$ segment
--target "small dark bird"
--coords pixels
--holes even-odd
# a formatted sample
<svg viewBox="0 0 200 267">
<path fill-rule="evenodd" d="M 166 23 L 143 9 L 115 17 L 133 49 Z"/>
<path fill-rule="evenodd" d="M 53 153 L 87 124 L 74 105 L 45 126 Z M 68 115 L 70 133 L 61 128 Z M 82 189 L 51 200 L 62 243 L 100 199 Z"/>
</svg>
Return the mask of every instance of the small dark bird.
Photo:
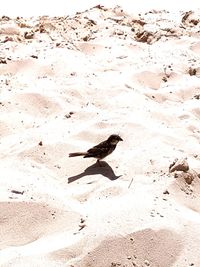
<svg viewBox="0 0 200 267">
<path fill-rule="evenodd" d="M 118 142 L 123 140 L 119 135 L 113 134 L 106 140 L 93 147 L 86 152 L 79 152 L 71 153 L 70 152 L 69 157 L 83 156 L 85 158 L 93 157 L 96 158 L 98 163 L 100 164 L 99 161 L 103 159 L 113 152 L 115 149 Z"/>
</svg>

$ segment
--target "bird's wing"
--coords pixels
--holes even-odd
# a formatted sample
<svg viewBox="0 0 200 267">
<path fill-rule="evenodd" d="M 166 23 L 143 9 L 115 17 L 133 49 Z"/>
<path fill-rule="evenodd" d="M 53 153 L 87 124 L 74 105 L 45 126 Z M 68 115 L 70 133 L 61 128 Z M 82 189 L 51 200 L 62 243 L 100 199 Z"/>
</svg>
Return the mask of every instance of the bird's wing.
<svg viewBox="0 0 200 267">
<path fill-rule="evenodd" d="M 110 149 L 110 145 L 105 141 L 104 141 L 99 144 L 95 146 L 87 151 L 88 153 L 89 154 L 98 155 L 102 153 L 108 153 Z"/>
</svg>

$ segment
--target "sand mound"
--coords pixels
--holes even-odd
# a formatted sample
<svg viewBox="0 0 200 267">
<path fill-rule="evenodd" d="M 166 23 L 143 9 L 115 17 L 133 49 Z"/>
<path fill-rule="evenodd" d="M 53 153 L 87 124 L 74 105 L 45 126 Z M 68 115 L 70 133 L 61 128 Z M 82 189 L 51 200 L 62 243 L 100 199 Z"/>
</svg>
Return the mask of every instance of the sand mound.
<svg viewBox="0 0 200 267">
<path fill-rule="evenodd" d="M 76 223 L 77 219 L 77 214 L 72 212 L 66 212 L 62 211 L 50 206 L 45 203 L 23 202 L 0 202 L 1 216 L 1 236 L 2 240 L 1 249 L 11 246 L 21 246 L 35 241 L 45 236 L 58 233 L 58 232 L 70 230 L 72 224 Z"/>
<path fill-rule="evenodd" d="M 182 248 L 182 241 L 180 236 L 174 232 L 166 229 L 157 231 L 150 229 L 145 229 L 128 235 L 124 237 L 115 238 L 106 240 L 101 243 L 96 249 L 88 253 L 88 255 L 80 262 L 78 266 L 84 266 L 82 267 L 91 266 L 133 266 L 152 266 L 150 265 L 164 267 L 171 266 L 176 260 L 181 252 Z M 165 254 L 162 252 L 165 251 Z"/>
</svg>

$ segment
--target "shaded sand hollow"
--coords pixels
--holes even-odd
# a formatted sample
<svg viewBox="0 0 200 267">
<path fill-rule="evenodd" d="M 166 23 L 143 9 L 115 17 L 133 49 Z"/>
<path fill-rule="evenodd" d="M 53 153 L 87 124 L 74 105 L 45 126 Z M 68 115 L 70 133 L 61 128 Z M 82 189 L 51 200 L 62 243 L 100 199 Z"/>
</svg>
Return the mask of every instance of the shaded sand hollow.
<svg viewBox="0 0 200 267">
<path fill-rule="evenodd" d="M 41 266 L 58 267 L 131 267 L 179 267 L 200 266 L 199 246 L 200 242 L 200 154 L 200 10 L 171 12 L 151 10 L 145 13 L 131 14 L 119 7 L 106 8 L 99 5 L 83 12 L 64 17 L 53 17 L 11 18 L 4 16 L 0 19 L 0 91 L 0 148 L 0 267 L 31 267 Z M 114 153 L 107 158 L 99 168 L 94 159 L 69 158 L 67 153 L 86 150 L 106 138 L 113 133 L 120 134 L 124 141 L 120 143 Z M 194 176 L 190 182 L 184 178 L 188 173 L 181 172 L 169 173 L 169 167 L 175 158 L 186 158 Z"/>
</svg>

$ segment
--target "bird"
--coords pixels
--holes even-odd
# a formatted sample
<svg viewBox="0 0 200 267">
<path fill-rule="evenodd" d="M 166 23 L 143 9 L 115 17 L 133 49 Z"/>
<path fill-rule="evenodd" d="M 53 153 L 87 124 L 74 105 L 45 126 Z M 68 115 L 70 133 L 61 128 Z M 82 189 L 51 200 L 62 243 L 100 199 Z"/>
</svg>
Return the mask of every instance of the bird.
<svg viewBox="0 0 200 267">
<path fill-rule="evenodd" d="M 72 157 L 83 156 L 83 158 L 88 158 L 92 157 L 97 159 L 98 164 L 101 166 L 100 161 L 106 157 L 114 151 L 119 141 L 123 141 L 123 140 L 120 136 L 116 134 L 113 134 L 109 136 L 108 139 L 91 148 L 85 152 L 79 152 L 69 153 L 69 157 Z"/>
</svg>

